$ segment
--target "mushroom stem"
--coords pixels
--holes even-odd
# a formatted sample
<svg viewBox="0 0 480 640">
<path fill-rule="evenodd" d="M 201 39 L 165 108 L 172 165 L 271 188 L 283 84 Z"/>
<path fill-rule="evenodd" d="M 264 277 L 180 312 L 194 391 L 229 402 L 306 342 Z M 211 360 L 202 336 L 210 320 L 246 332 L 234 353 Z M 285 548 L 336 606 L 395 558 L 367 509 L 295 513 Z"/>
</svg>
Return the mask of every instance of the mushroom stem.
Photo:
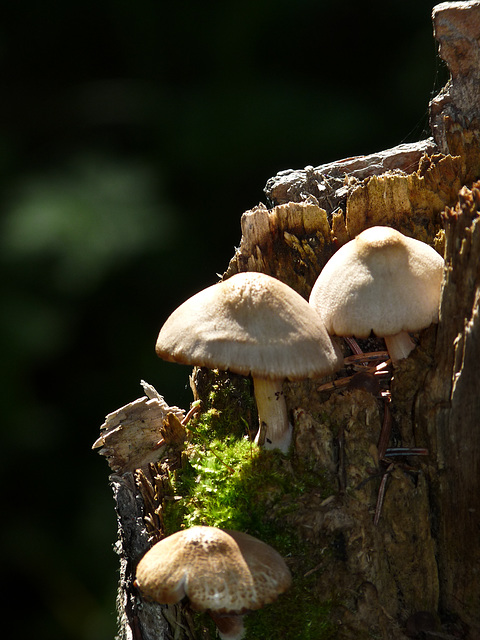
<svg viewBox="0 0 480 640">
<path fill-rule="evenodd" d="M 256 444 L 261 444 L 262 435 L 265 434 L 264 448 L 269 449 L 279 448 L 283 453 L 287 453 L 292 437 L 292 428 L 289 423 L 285 399 L 283 393 L 283 381 L 279 379 L 266 379 L 253 377 L 255 395 L 259 418 L 259 430 L 255 439 Z"/>
<path fill-rule="evenodd" d="M 241 640 L 244 636 L 245 630 L 243 620 L 243 615 L 220 615 L 209 610 L 209 615 L 214 621 L 217 627 L 219 633 L 219 637 L 223 640 Z"/>
<path fill-rule="evenodd" d="M 407 331 L 401 331 L 400 333 L 393 335 L 383 337 L 391 359 L 393 363 L 401 359 L 405 359 L 416 346 Z"/>
</svg>

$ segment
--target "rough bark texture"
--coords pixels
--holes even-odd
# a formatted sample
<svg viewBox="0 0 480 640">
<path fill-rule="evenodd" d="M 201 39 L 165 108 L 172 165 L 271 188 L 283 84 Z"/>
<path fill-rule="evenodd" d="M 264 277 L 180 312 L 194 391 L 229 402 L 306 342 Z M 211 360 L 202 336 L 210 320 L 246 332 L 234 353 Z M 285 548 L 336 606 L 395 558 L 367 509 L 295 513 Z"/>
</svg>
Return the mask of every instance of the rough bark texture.
<svg viewBox="0 0 480 640">
<path fill-rule="evenodd" d="M 242 215 L 242 240 L 223 277 L 242 271 L 262 271 L 280 279 L 307 297 L 321 269 L 337 248 L 371 225 L 388 225 L 434 246 L 447 259 L 439 324 L 419 333 L 417 349 L 384 377 L 361 376 L 349 359 L 339 376 L 350 376 L 346 382 L 309 380 L 283 386 L 294 429 L 294 449 L 288 464 L 323 473 L 336 488 L 327 498 L 316 490 L 308 491 L 282 517 L 282 526 L 293 528 L 316 559 L 321 549 L 335 549 L 307 572 L 312 578 L 311 588 L 320 601 L 333 603 L 328 615 L 335 628 L 334 638 L 466 638 L 474 640 L 480 637 L 480 493 L 479 489 L 480 407 L 475 374 L 480 355 L 479 317 L 480 277 L 479 185 L 480 163 L 480 1 L 443 3 L 433 9 L 434 29 L 440 52 L 451 72 L 450 82 L 431 104 L 432 139 L 326 165 L 282 172 L 268 181 L 265 189 L 270 207 L 260 205 Z M 145 549 L 162 535 L 162 504 L 168 497 L 168 472 L 180 467 L 184 435 L 178 413 L 150 417 L 144 465 L 132 472 L 124 445 L 119 456 L 111 451 L 107 432 L 95 444 L 118 465 L 111 479 L 117 506 L 121 565 L 119 600 L 121 638 L 208 638 L 208 632 L 193 632 L 187 608 L 150 605 L 142 601 L 133 586 L 134 566 Z M 384 460 L 385 442 L 378 442 L 382 423 L 392 423 L 392 443 L 408 447 L 428 447 L 429 456 Z M 208 406 L 208 394 L 202 392 L 209 374 L 203 370 L 192 375 L 193 393 Z M 365 352 L 384 348 L 383 341 L 372 338 L 359 343 Z M 292 556 L 289 560 L 294 579 L 304 570 L 304 560 Z M 152 463 L 151 447 L 162 440 L 157 463 Z M 381 513 L 376 506 L 380 493 L 385 492 Z M 346 357 L 352 355 L 347 343 L 342 345 Z M 391 392 L 391 403 L 385 401 L 385 390 Z M 144 450 L 136 442 L 135 455 Z M 116 421 L 111 432 L 119 435 Z M 283 605 L 290 606 L 287 593 Z"/>
<path fill-rule="evenodd" d="M 480 287 L 480 182 L 471 190 L 463 187 L 457 207 L 446 210 L 446 272 L 435 355 L 436 368 L 432 371 L 417 400 L 417 409 L 420 418 L 419 429 L 425 431 L 432 453 L 430 474 L 439 562 L 441 605 L 444 610 L 454 613 L 469 626 L 472 639 L 480 636 L 480 501 L 480 428 L 480 397 L 478 393 L 478 365 L 480 354 L 480 328 L 479 309 Z"/>
<path fill-rule="evenodd" d="M 423 154 L 429 155 L 435 152 L 436 147 L 432 137 L 430 139 L 410 144 L 403 144 L 393 148 L 366 156 L 353 157 L 314 167 L 310 166 L 300 170 L 285 170 L 268 180 L 264 191 L 270 204 L 283 204 L 293 201 L 304 201 L 312 194 L 320 206 L 332 211 L 344 203 L 347 193 L 344 182 L 346 176 L 359 180 L 363 180 L 374 175 L 379 175 L 389 171 L 400 170 L 408 173 L 417 166 Z"/>
<path fill-rule="evenodd" d="M 142 386 L 146 395 L 109 414 L 101 428 L 100 436 L 92 446 L 105 456 L 114 472 L 110 477 L 118 526 L 118 540 L 115 546 L 120 565 L 117 601 L 118 631 L 117 640 L 193 640 L 188 612 L 184 612 L 182 607 L 162 607 L 141 598 L 134 584 L 136 564 L 152 544 L 162 537 L 161 505 L 165 495 L 164 480 L 167 474 L 166 468 L 172 471 L 178 466 L 185 439 L 185 431 L 180 422 L 185 413 L 177 407 L 169 407 L 163 398 L 151 385 L 143 381 Z M 164 470 L 152 462 L 160 459 L 164 461 Z"/>
<path fill-rule="evenodd" d="M 477 1 L 470 2 L 446 2 L 436 6 L 433 11 L 434 34 L 439 44 L 439 54 L 447 64 L 451 74 L 450 81 L 430 105 L 430 121 L 432 133 L 439 150 L 443 153 L 457 154 L 462 155 L 467 166 L 466 184 L 478 177 L 479 158 L 480 104 L 480 15 Z"/>
<path fill-rule="evenodd" d="M 170 640 L 169 626 L 162 613 L 162 609 L 154 604 L 142 601 L 139 596 L 133 584 L 135 575 L 135 568 L 139 560 L 148 549 L 150 545 L 144 519 L 145 511 L 142 497 L 136 487 L 133 474 L 127 472 L 119 476 L 111 476 L 110 481 L 115 502 L 118 526 L 118 539 L 116 547 L 120 562 L 120 574 L 117 601 L 119 632 L 117 636 L 117 640 Z"/>
</svg>

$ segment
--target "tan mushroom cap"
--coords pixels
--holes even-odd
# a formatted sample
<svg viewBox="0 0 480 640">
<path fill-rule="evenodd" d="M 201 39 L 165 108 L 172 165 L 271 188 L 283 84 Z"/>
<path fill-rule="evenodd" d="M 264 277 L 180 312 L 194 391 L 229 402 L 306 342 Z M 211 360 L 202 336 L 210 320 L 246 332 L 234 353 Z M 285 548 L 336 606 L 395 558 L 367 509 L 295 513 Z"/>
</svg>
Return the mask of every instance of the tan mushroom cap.
<svg viewBox="0 0 480 640">
<path fill-rule="evenodd" d="M 222 614 L 242 614 L 250 610 L 256 610 L 273 601 L 291 585 L 291 575 L 282 557 L 272 547 L 246 533 L 203 526 L 197 526 L 174 534 L 155 544 L 139 562 L 136 574 L 136 584 L 144 596 L 163 604 L 173 604 L 188 596 L 192 607 L 200 611 L 210 610 Z"/>
<path fill-rule="evenodd" d="M 337 251 L 327 263 L 317 279 L 310 296 L 310 302 L 322 317 L 329 333 L 342 336 L 353 335 L 363 339 L 372 332 L 382 337 L 395 335 L 403 331 L 418 331 L 438 321 L 439 305 L 444 266 L 443 258 L 430 246 L 418 240 L 410 238 L 391 228 L 376 226 L 364 231 Z"/>
<path fill-rule="evenodd" d="M 186 301 L 171 314 L 160 331 L 156 345 L 156 353 L 163 359 L 180 363 L 227 370 L 244 375 L 252 375 L 259 378 L 279 378 L 300 379 L 324 374 L 341 365 L 341 360 L 321 320 L 305 299 L 288 286 L 277 279 L 261 273 L 248 272 L 237 274 L 198 293 Z"/>
</svg>

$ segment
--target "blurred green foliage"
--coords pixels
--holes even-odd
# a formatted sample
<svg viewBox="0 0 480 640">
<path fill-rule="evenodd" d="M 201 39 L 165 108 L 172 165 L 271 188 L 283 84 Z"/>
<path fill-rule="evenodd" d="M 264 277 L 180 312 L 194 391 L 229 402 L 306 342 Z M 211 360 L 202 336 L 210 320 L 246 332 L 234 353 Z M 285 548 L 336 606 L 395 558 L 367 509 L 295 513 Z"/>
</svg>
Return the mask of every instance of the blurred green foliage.
<svg viewBox="0 0 480 640">
<path fill-rule="evenodd" d="M 140 378 L 156 386 L 169 403 L 188 407 L 188 369 L 157 361 L 153 348 L 158 330 L 169 313 L 188 296 L 214 282 L 225 269 L 240 239 L 240 214 L 263 199 L 262 186 L 275 172 L 366 153 L 427 136 L 427 104 L 446 78 L 436 54 L 430 18 L 433 3 L 420 0 L 357 2 L 263 0 L 221 3 L 101 2 L 63 3 L 53 0 L 6 4 L 0 28 L 2 95 L 0 107 L 0 225 L 2 377 L 3 549 L 11 619 L 15 637 L 42 640 L 104 640 L 114 637 L 117 563 L 113 549 L 116 527 L 105 461 L 90 449 L 106 414 L 141 395 Z M 28 605 L 29 616 L 15 616 Z"/>
</svg>

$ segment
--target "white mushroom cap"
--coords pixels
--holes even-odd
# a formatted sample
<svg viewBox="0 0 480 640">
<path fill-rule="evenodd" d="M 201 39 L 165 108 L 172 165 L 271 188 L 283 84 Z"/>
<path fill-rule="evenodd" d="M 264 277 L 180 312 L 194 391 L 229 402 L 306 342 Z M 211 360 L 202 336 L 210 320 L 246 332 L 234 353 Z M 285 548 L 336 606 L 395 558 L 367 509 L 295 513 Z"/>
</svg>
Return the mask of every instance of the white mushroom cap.
<svg viewBox="0 0 480 640">
<path fill-rule="evenodd" d="M 160 331 L 155 349 L 159 356 L 170 361 L 226 370 L 253 377 L 260 427 L 256 441 L 261 442 L 264 435 L 261 427 L 265 426 L 265 448 L 278 448 L 286 454 L 291 442 L 292 432 L 282 391 L 282 384 L 285 377 L 291 380 L 319 376 L 342 366 L 342 358 L 327 332 L 320 317 L 302 296 L 279 280 L 261 273 L 249 272 L 237 274 L 194 295 L 173 312 Z"/>
<path fill-rule="evenodd" d="M 242 614 L 250 610 L 256 610 L 272 602 L 291 585 L 291 574 L 282 557 L 269 545 L 247 534 L 213 527 L 199 526 L 175 533 L 155 544 L 139 562 L 136 574 L 136 584 L 144 596 L 163 604 L 173 604 L 188 596 L 192 607 L 200 611 L 208 610 L 221 614 Z"/>
<path fill-rule="evenodd" d="M 317 314 L 298 293 L 277 279 L 262 273 L 248 272 L 237 274 L 226 280 L 211 286 L 193 296 L 176 309 L 166 321 L 159 334 L 156 346 L 156 353 L 165 360 L 194 365 L 227 370 L 244 375 L 270 379 L 300 379 L 317 376 L 330 372 L 341 365 L 341 359 Z"/>
<path fill-rule="evenodd" d="M 443 258 L 430 246 L 420 241 L 405 236 L 392 228 L 376 226 L 364 231 L 337 251 L 327 263 L 318 278 L 312 290 L 309 302 L 322 317 L 329 333 L 343 336 L 352 335 L 360 338 L 367 337 L 371 331 L 380 337 L 393 336 L 402 332 L 418 331 L 438 321 L 439 305 L 444 266 Z"/>
</svg>

